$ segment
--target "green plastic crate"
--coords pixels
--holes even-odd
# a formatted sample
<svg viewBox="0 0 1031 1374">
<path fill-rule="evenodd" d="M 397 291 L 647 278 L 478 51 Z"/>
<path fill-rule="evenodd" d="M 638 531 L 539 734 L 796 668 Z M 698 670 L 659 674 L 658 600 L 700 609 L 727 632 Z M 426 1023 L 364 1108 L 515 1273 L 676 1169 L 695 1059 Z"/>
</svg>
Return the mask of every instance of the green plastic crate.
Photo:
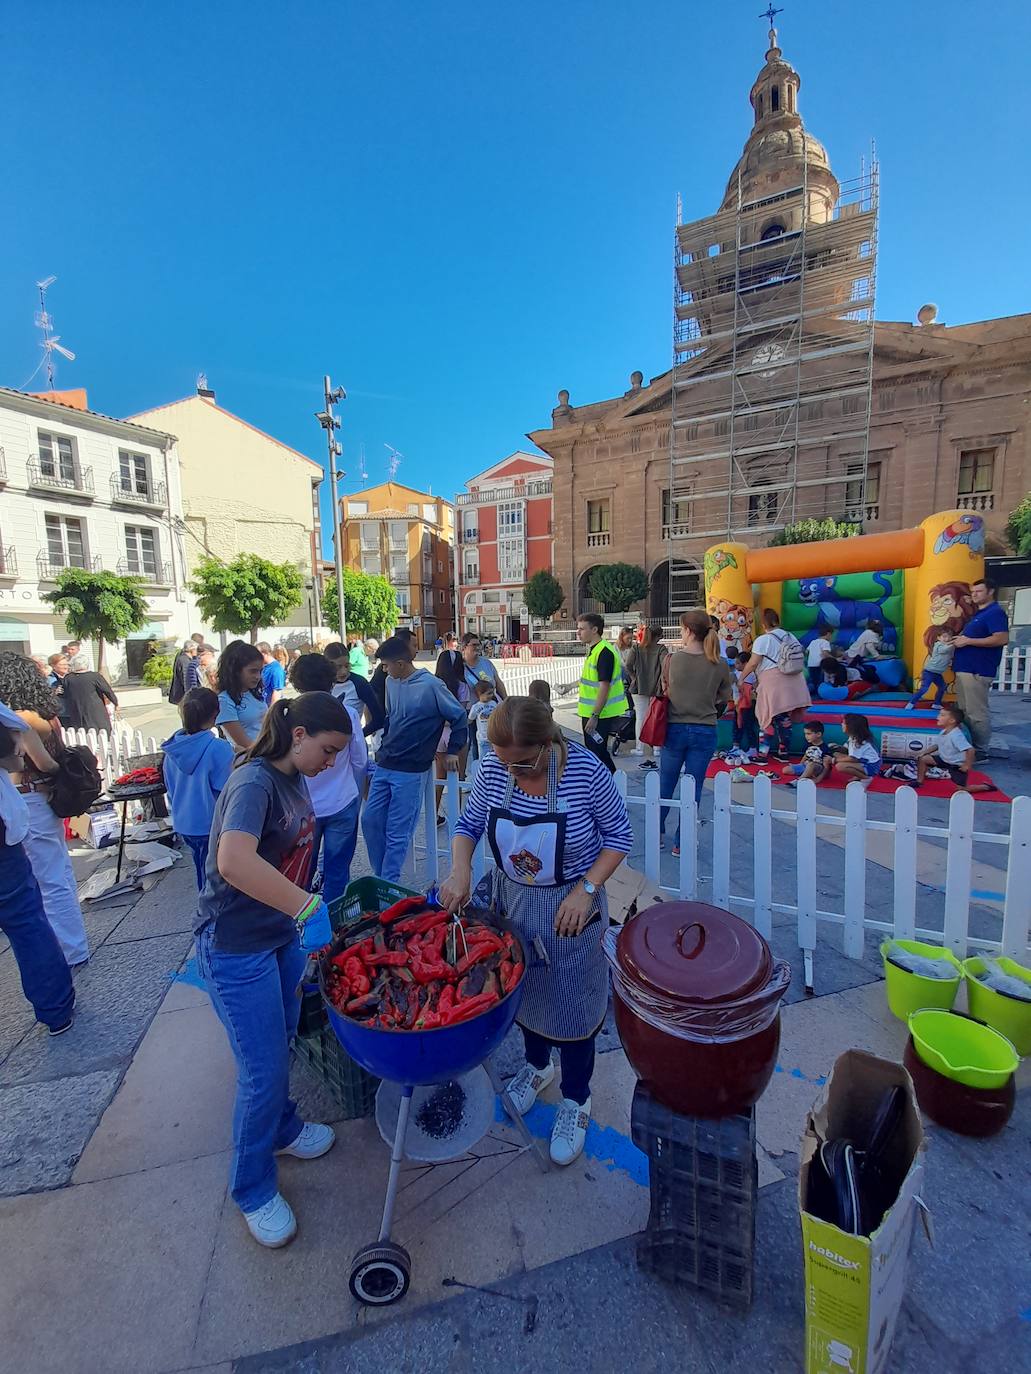
<svg viewBox="0 0 1031 1374">
<path fill-rule="evenodd" d="M 329 908 L 331 925 L 335 932 L 361 918 L 364 913 L 383 911 L 404 898 L 419 895 L 412 890 L 392 882 L 369 876 L 352 881 L 341 898 L 337 899 Z"/>
<path fill-rule="evenodd" d="M 347 1055 L 330 1027 L 326 1027 L 309 1035 L 295 1037 L 293 1044 L 294 1053 L 326 1087 L 340 1107 L 342 1120 L 352 1120 L 370 1116 L 374 1112 L 376 1093 L 380 1080 L 366 1072 Z"/>
</svg>

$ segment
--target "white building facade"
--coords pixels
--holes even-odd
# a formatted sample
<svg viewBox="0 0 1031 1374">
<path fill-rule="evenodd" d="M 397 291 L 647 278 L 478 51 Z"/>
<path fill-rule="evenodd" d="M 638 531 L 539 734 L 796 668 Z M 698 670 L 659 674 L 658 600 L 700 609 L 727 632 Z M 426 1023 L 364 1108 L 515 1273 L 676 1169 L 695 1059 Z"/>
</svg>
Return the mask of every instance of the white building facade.
<svg viewBox="0 0 1031 1374">
<path fill-rule="evenodd" d="M 151 642 L 181 640 L 190 634 L 186 602 L 181 487 L 175 435 L 88 411 L 84 391 L 56 393 L 49 399 L 0 388 L 0 649 L 48 656 L 69 639 L 63 619 L 41 596 L 55 589 L 55 578 L 63 567 L 78 567 L 140 576 L 149 609 L 148 624 L 122 644 L 105 646 L 106 668 L 112 682 L 138 679 Z"/>
</svg>

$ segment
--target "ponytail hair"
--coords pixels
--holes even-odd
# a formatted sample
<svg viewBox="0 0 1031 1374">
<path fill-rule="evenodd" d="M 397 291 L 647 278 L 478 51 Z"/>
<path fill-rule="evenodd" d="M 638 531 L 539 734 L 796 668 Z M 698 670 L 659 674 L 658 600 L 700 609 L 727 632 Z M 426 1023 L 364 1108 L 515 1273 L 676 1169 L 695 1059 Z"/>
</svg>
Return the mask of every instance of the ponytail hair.
<svg viewBox="0 0 1031 1374">
<path fill-rule="evenodd" d="M 873 743 L 869 720 L 864 714 L 845 714 L 843 722 L 843 732 L 858 743 Z"/>
<path fill-rule="evenodd" d="M 680 617 L 681 629 L 687 630 L 693 639 L 702 643 L 705 656 L 710 663 L 716 664 L 720 662 L 719 638 L 712 624 L 712 619 L 706 611 L 699 609 L 684 612 Z"/>
<path fill-rule="evenodd" d="M 234 766 L 258 758 L 266 758 L 273 762 L 283 758 L 291 749 L 294 729 L 301 727 L 311 736 L 331 732 L 349 736 L 353 733 L 351 718 L 343 703 L 326 692 L 314 691 L 292 698 L 280 698 L 266 712 L 259 735 L 249 749 L 240 753 Z"/>
</svg>

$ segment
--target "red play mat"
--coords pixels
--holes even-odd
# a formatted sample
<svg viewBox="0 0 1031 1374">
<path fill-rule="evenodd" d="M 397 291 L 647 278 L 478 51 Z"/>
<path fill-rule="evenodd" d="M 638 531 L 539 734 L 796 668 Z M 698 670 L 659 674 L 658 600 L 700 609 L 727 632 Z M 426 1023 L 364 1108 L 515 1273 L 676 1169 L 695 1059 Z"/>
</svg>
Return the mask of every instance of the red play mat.
<svg viewBox="0 0 1031 1374">
<path fill-rule="evenodd" d="M 957 790 L 952 781 L 928 779 L 917 791 L 918 796 L 946 799 L 954 795 Z M 867 790 L 872 793 L 891 794 L 907 783 L 889 778 L 875 778 L 870 783 Z M 1011 803 L 1012 799 L 994 786 L 992 791 L 971 794 L 976 801 Z M 831 790 L 844 790 L 849 781 L 835 771 L 830 779 L 817 786 Z M 723 760 L 713 760 L 709 765 L 706 776 L 711 778 L 722 772 L 731 771 Z M 970 776 L 971 783 L 992 783 L 991 779 L 984 774 L 972 769 Z M 779 775 L 782 764 L 772 763 L 769 767 L 774 771 L 773 784 L 781 784 L 789 780 Z M 758 764 L 744 765 L 749 773 L 754 776 L 762 766 Z"/>
</svg>

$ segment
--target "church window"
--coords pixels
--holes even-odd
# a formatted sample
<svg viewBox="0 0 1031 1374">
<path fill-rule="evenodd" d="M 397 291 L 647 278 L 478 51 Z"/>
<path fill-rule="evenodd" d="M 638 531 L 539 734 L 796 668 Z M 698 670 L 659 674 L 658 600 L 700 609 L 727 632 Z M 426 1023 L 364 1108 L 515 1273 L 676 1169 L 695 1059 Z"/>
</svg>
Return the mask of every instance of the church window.
<svg viewBox="0 0 1031 1374">
<path fill-rule="evenodd" d="M 788 111 L 793 113 L 795 110 L 795 89 L 789 85 L 787 88 L 786 93 L 787 105 Z"/>
<path fill-rule="evenodd" d="M 759 119 L 763 116 L 763 98 L 762 94 L 759 94 L 756 99 L 756 114 Z"/>
<path fill-rule="evenodd" d="M 781 236 L 784 232 L 784 226 L 776 222 L 767 226 L 763 231 L 761 237 L 762 241 L 769 240 Z"/>
<path fill-rule="evenodd" d="M 779 87 L 774 86 L 771 91 L 771 112 L 777 112 L 780 107 L 779 95 L 780 97 Z"/>
</svg>

